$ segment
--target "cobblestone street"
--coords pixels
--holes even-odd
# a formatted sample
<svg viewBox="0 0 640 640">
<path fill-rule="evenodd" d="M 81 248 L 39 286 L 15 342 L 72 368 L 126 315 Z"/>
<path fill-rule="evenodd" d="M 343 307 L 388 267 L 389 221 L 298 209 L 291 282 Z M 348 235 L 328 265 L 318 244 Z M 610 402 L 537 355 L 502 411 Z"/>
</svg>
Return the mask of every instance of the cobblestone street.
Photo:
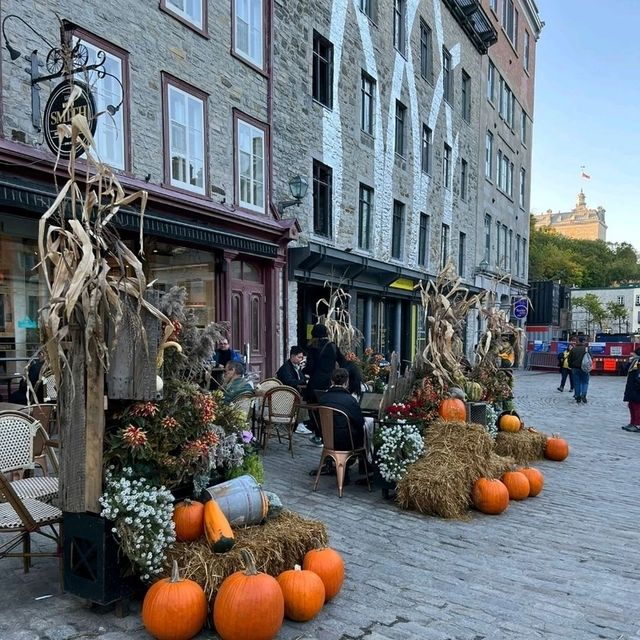
<svg viewBox="0 0 640 640">
<path fill-rule="evenodd" d="M 639 537 L 640 436 L 619 429 L 629 421 L 626 406 L 622 402 L 624 378 L 592 377 L 587 405 L 575 405 L 569 392 L 557 392 L 559 377 L 554 373 L 523 372 L 517 375 L 516 394 L 517 408 L 526 423 L 548 433 L 559 432 L 570 441 L 571 454 L 563 464 L 543 461 L 538 464 L 546 478 L 541 496 L 511 505 L 501 517 L 472 514 L 470 521 L 447 521 L 400 510 L 376 492 L 369 494 L 365 487 L 349 485 L 340 501 L 333 477 L 322 477 L 318 492 L 314 493 L 308 472 L 317 462 L 320 450 L 310 445 L 306 436 L 296 436 L 294 459 L 274 440 L 265 455 L 266 488 L 279 494 L 285 506 L 328 524 L 331 545 L 344 555 L 347 573 L 343 590 L 312 622 L 304 624 L 285 622 L 280 639 L 353 640 L 357 639 L 494 640 L 515 638 L 640 640 L 638 611 Z M 58 594 L 56 561 L 42 558 L 25 577 L 19 559 L 0 562 L 3 587 L 0 597 L 0 640 L 69 640 L 74 639 L 133 640 L 149 637 L 142 628 L 134 602 L 134 614 L 122 619 L 88 610 L 80 599 Z M 214 637 L 209 629 L 198 637 Z"/>
</svg>

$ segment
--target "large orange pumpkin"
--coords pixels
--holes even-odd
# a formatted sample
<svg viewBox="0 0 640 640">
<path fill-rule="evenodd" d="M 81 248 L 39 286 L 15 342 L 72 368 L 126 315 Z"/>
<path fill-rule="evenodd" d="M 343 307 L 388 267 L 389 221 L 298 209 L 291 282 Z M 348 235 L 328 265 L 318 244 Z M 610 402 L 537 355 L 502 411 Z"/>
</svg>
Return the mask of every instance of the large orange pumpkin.
<svg viewBox="0 0 640 640">
<path fill-rule="evenodd" d="M 462 400 L 453 398 L 446 398 L 440 404 L 438 410 L 439 415 L 446 421 L 466 421 L 466 409 L 465 404 Z"/>
<path fill-rule="evenodd" d="M 530 489 L 529 496 L 532 497 L 536 496 L 542 491 L 544 484 L 544 478 L 542 473 L 537 469 L 532 467 L 520 468 L 520 472 L 524 474 L 529 481 L 530 485 Z"/>
<path fill-rule="evenodd" d="M 563 461 L 569 456 L 569 447 L 567 441 L 560 437 L 559 434 L 554 434 L 549 438 L 547 439 L 545 449 L 545 458 L 555 461 Z"/>
<path fill-rule="evenodd" d="M 246 567 L 245 571 L 237 571 L 224 580 L 215 598 L 213 609 L 213 621 L 218 635 L 224 640 L 271 640 L 276 637 L 282 625 L 284 617 L 284 599 L 282 591 L 276 579 L 266 573 L 258 572 L 253 557 L 245 548 L 241 550 Z"/>
<path fill-rule="evenodd" d="M 174 559 L 171 577 L 159 580 L 150 587 L 144 598 L 142 609 L 142 617 L 143 623 L 148 632 L 158 640 L 188 640 L 196 635 L 203 628 L 207 615 L 207 599 L 203 590 L 196 582 L 186 579 L 180 579 L 177 563 Z"/>
<path fill-rule="evenodd" d="M 295 565 L 293 570 L 284 571 L 277 577 L 277 581 L 281 588 L 284 597 L 285 617 L 295 621 L 304 622 L 312 619 L 318 614 L 325 602 L 325 589 L 321 578 L 311 570 L 302 570 L 301 565 Z"/>
<path fill-rule="evenodd" d="M 480 478 L 474 484 L 472 492 L 472 500 L 475 507 L 480 511 L 487 514 L 494 515 L 500 514 L 508 507 L 509 501 L 509 493 L 506 487 L 500 480 L 485 478 Z"/>
<path fill-rule="evenodd" d="M 196 540 L 202 536 L 204 532 L 204 507 L 202 503 L 187 499 L 175 506 L 173 516 L 175 527 L 175 531 L 177 540 L 183 542 L 188 542 Z"/>
<path fill-rule="evenodd" d="M 512 412 L 501 414 L 498 420 L 498 427 L 500 431 L 509 432 L 518 432 L 521 428 L 522 424 L 520 419 L 518 415 Z"/>
<path fill-rule="evenodd" d="M 522 473 L 518 471 L 507 471 L 502 475 L 501 480 L 507 488 L 510 499 L 519 500 L 525 499 L 529 496 L 530 488 L 530 484 L 528 478 Z"/>
<path fill-rule="evenodd" d="M 344 579 L 344 561 L 338 552 L 330 548 L 326 547 L 321 549 L 315 549 L 308 551 L 305 555 L 303 562 L 303 569 L 314 571 L 321 579 L 325 588 L 325 603 L 333 598 L 341 589 Z"/>
</svg>

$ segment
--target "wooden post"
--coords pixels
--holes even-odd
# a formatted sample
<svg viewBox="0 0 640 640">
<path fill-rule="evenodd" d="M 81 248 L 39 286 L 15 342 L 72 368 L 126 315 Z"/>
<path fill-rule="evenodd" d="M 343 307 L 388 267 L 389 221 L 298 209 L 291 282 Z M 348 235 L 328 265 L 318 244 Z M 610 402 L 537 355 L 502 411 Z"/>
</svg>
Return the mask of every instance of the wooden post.
<svg viewBox="0 0 640 640">
<path fill-rule="evenodd" d="M 101 362 L 94 355 L 92 363 L 86 368 L 86 426 L 85 449 L 85 481 L 84 510 L 89 512 L 100 513 L 101 509 L 99 499 L 102 493 L 103 461 L 103 447 L 105 423 L 104 390 L 104 370 Z"/>
</svg>

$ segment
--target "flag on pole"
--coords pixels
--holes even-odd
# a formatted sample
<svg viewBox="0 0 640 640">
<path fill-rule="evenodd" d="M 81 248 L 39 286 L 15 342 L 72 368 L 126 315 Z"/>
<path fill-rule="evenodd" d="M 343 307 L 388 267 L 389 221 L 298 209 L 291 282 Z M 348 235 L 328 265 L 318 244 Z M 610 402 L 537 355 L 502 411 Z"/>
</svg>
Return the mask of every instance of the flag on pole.
<svg viewBox="0 0 640 640">
<path fill-rule="evenodd" d="M 589 180 L 591 179 L 591 176 L 585 172 L 583 171 L 582 170 L 581 177 L 582 179 Z"/>
</svg>

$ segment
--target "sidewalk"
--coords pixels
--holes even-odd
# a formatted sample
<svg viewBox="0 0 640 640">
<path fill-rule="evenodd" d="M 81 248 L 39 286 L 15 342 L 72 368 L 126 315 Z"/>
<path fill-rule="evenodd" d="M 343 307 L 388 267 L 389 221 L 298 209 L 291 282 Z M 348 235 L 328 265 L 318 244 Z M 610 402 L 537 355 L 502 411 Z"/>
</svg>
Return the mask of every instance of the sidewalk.
<svg viewBox="0 0 640 640">
<path fill-rule="evenodd" d="M 415 639 L 426 640 L 536 639 L 581 640 L 600 638 L 623 640 L 639 639 L 640 511 L 640 435 L 620 430 L 628 421 L 627 407 L 621 402 L 624 378 L 592 377 L 588 405 L 575 405 L 569 392 L 557 392 L 558 374 L 527 372 L 516 375 L 517 406 L 526 424 L 547 432 L 560 432 L 570 442 L 571 454 L 564 463 L 541 462 L 539 466 L 545 474 L 545 488 L 539 497 L 511 505 L 505 514 L 495 517 L 473 513 L 469 522 L 447 521 L 402 511 L 376 493 L 368 493 L 366 487 L 349 485 L 339 500 L 334 477 L 321 477 L 318 493 L 312 492 L 313 479 L 307 474 L 319 460 L 320 449 L 309 445 L 308 436 L 295 435 L 293 461 L 285 446 L 271 440 L 265 456 L 267 488 L 279 494 L 285 506 L 328 524 L 331 544 L 344 555 L 347 574 L 343 590 L 314 620 L 305 624 L 286 622 L 278 638 L 286 639 L 349 640 Z M 134 640 L 149 638 L 135 613 L 123 619 L 90 611 L 78 598 L 58 594 L 56 560 L 40 559 L 25 578 L 19 560 L 0 560 L 3 589 L 0 595 L 0 640 L 69 640 L 73 639 Z M 214 638 L 210 630 L 198 637 Z M 36 600 L 47 593 L 54 597 Z"/>
</svg>

